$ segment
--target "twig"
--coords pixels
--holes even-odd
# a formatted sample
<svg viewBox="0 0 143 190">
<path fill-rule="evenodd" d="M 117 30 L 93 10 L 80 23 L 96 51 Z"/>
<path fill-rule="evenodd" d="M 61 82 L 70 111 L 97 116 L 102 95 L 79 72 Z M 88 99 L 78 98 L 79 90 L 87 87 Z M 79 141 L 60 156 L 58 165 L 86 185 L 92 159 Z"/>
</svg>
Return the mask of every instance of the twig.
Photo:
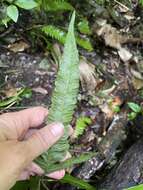
<svg viewBox="0 0 143 190">
<path fill-rule="evenodd" d="M 120 2 L 116 0 L 114 0 L 115 2 L 124 8 L 128 11 L 131 11 L 131 9 L 130 9 L 126 6 Z"/>
</svg>

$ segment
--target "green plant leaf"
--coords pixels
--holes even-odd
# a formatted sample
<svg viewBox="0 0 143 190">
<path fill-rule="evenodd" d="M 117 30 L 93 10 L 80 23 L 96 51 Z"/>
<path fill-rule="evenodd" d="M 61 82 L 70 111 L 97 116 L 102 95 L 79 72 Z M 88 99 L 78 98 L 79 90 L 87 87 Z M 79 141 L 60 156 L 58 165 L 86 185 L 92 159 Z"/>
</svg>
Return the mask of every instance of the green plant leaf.
<svg viewBox="0 0 143 190">
<path fill-rule="evenodd" d="M 128 114 L 128 118 L 129 120 L 133 120 L 137 117 L 137 113 L 136 112 L 132 112 Z"/>
<path fill-rule="evenodd" d="M 143 7 L 143 0 L 139 0 L 139 2 Z"/>
<path fill-rule="evenodd" d="M 86 153 L 81 155 L 77 157 L 73 157 L 65 161 L 60 163 L 61 164 L 52 164 L 50 165 L 44 161 L 43 161 L 42 157 L 38 157 L 40 158 L 37 160 L 36 159 L 36 163 L 40 165 L 40 167 L 44 170 L 46 174 L 52 173 L 52 172 L 64 169 L 71 167 L 75 164 L 79 164 L 84 162 L 90 159 L 96 155 L 98 153 L 94 152 L 88 152 L 90 153 Z"/>
<path fill-rule="evenodd" d="M 140 113 L 142 109 L 141 106 L 135 103 L 131 102 L 129 102 L 128 105 L 130 109 L 136 113 Z"/>
<path fill-rule="evenodd" d="M 52 25 L 47 25 L 41 28 L 42 32 L 44 32 L 46 35 L 58 40 L 60 43 L 64 44 L 66 39 L 66 33 L 58 28 Z"/>
<path fill-rule="evenodd" d="M 73 136 L 74 138 L 78 138 L 81 134 L 82 135 L 87 126 L 92 123 L 92 120 L 88 117 L 81 117 L 77 119 L 76 124 L 76 125 Z"/>
<path fill-rule="evenodd" d="M 66 39 L 66 32 L 52 25 L 47 25 L 41 28 L 42 32 L 43 32 L 47 35 L 45 36 L 52 37 L 54 39 L 58 40 L 60 43 L 64 44 Z M 85 49 L 89 50 L 87 51 L 92 51 L 93 49 L 92 45 L 89 39 L 87 38 L 84 39 L 80 37 L 77 34 L 76 36 L 76 40 L 77 44 Z"/>
<path fill-rule="evenodd" d="M 23 88 L 18 91 L 16 92 L 18 93 L 14 94 L 16 95 L 9 98 L 5 98 L 7 99 L 0 101 L 0 108 L 8 108 L 17 103 L 21 100 L 23 99 L 21 98 L 30 98 L 32 96 L 32 92 L 31 89 L 25 88 Z"/>
<path fill-rule="evenodd" d="M 10 190 L 28 190 L 29 188 L 29 181 L 20 181 L 16 183 L 16 185 Z"/>
<path fill-rule="evenodd" d="M 143 190 L 143 184 L 141 185 L 137 185 L 137 186 L 126 189 L 123 190 Z"/>
<path fill-rule="evenodd" d="M 117 105 L 113 107 L 113 111 L 116 113 L 119 113 L 121 111 L 120 106 Z"/>
<path fill-rule="evenodd" d="M 38 4 L 33 0 L 17 0 L 13 3 L 16 3 L 14 4 L 21 8 L 28 10 L 32 9 L 38 6 Z"/>
<path fill-rule="evenodd" d="M 70 23 L 68 33 L 66 39 L 64 50 L 64 54 L 63 54 L 61 62 L 55 83 L 55 87 L 52 98 L 52 102 L 47 121 L 48 124 L 54 122 L 58 122 L 56 121 L 63 123 L 65 127 L 65 131 L 64 135 L 57 144 L 56 144 L 49 150 L 41 156 L 43 158 L 39 158 L 40 162 L 39 161 L 40 167 L 43 163 L 48 171 L 55 166 L 53 165 L 58 162 L 64 158 L 69 148 L 68 140 L 68 136 L 69 124 L 71 122 L 73 113 L 74 113 L 74 109 L 76 105 L 79 86 L 79 59 L 74 32 L 75 12 L 74 12 Z M 60 162 L 59 167 L 61 164 Z"/>
<path fill-rule="evenodd" d="M 10 17 L 6 16 L 8 17 L 4 17 L 6 18 L 2 19 L 2 23 L 6 26 L 4 27 L 8 27 L 8 22 L 11 20 Z"/>
<path fill-rule="evenodd" d="M 72 176 L 68 174 L 66 174 L 63 179 L 60 180 L 61 183 L 67 183 L 73 186 L 77 187 L 81 189 L 88 190 L 96 190 L 96 188 L 92 186 L 88 183 L 83 180 L 80 179 Z"/>
<path fill-rule="evenodd" d="M 7 16 L 8 16 L 15 22 L 17 22 L 19 14 L 17 7 L 15 5 L 11 5 L 7 7 Z"/>
<path fill-rule="evenodd" d="M 25 88 L 21 95 L 19 96 L 22 98 L 27 98 L 28 99 L 32 97 L 32 90 L 29 88 Z"/>
<path fill-rule="evenodd" d="M 88 20 L 84 19 L 78 23 L 78 29 L 81 33 L 90 35 L 91 33 L 91 31 L 89 27 L 89 23 Z"/>
<path fill-rule="evenodd" d="M 73 6 L 68 2 L 61 0 L 43 0 L 41 5 L 42 5 L 43 10 L 48 11 L 63 11 L 74 10 Z"/>
<path fill-rule="evenodd" d="M 40 177 L 36 176 L 37 177 L 31 177 L 29 181 L 29 189 L 32 190 L 40 190 L 41 189 L 40 186 Z"/>
<path fill-rule="evenodd" d="M 85 49 L 89 50 L 87 51 L 92 51 L 93 49 L 91 42 L 90 42 L 89 38 L 81 39 L 83 38 L 77 37 L 76 40 L 78 44 L 79 45 Z"/>
<path fill-rule="evenodd" d="M 18 181 L 11 190 L 30 190 L 28 189 L 33 190 L 40 190 L 40 177 L 36 176 L 37 177 L 31 177 L 30 180 L 24 181 Z"/>
</svg>

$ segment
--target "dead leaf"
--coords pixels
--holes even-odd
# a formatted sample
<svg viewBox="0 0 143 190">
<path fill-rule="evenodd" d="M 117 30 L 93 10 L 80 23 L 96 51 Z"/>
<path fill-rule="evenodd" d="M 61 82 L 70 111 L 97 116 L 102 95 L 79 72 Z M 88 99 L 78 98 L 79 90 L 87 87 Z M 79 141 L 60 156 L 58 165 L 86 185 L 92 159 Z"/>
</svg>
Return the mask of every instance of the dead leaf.
<svg viewBox="0 0 143 190">
<path fill-rule="evenodd" d="M 103 103 L 105 104 L 99 106 L 103 113 L 105 113 L 107 118 L 112 118 L 114 114 L 114 112 L 113 111 L 107 103 Z"/>
<path fill-rule="evenodd" d="M 98 80 L 95 73 L 95 66 L 90 63 L 84 58 L 83 57 L 80 61 L 79 69 L 80 71 L 80 79 L 82 87 L 82 88 L 87 90 L 88 91 L 94 91 L 97 86 L 97 82 L 98 84 L 97 80 Z"/>
<path fill-rule="evenodd" d="M 143 72 L 143 67 L 142 63 L 143 64 L 142 60 L 139 61 L 138 59 L 135 59 L 134 65 L 130 65 L 130 71 L 132 79 L 132 81 L 134 88 L 138 90 L 142 88 L 143 86 L 143 75 L 142 70 Z"/>
<path fill-rule="evenodd" d="M 105 43 L 106 45 L 111 47 L 113 48 L 120 49 L 121 47 L 121 43 L 122 37 L 119 33 L 115 27 L 113 27 L 109 24 L 103 24 L 100 29 L 97 30 L 97 35 L 102 37 L 105 41 Z"/>
<path fill-rule="evenodd" d="M 141 73 L 137 71 L 132 68 L 130 69 L 132 70 L 130 70 L 132 74 L 134 77 L 143 81 L 143 77 Z"/>
<path fill-rule="evenodd" d="M 129 11 L 131 10 L 127 7 L 127 6 L 120 2 L 116 0 L 113 0 L 118 4 L 118 8 L 121 10 L 119 11 L 125 13 Z"/>
<path fill-rule="evenodd" d="M 113 107 L 122 105 L 123 101 L 119 96 L 118 96 L 114 97 L 114 98 L 112 102 L 112 105 Z"/>
<path fill-rule="evenodd" d="M 124 17 L 128 20 L 130 21 L 131 20 L 135 19 L 135 16 L 132 14 L 125 14 Z"/>
<path fill-rule="evenodd" d="M 143 73 L 143 60 L 138 61 L 140 62 L 135 62 L 137 63 L 137 67 L 140 72 Z"/>
<path fill-rule="evenodd" d="M 102 27 L 96 31 L 98 36 L 101 36 L 104 40 L 106 45 L 110 47 L 114 48 L 118 50 L 118 53 L 122 61 L 126 62 L 130 60 L 132 58 L 132 54 L 129 51 L 122 47 L 122 43 L 128 40 L 128 37 L 122 36 L 115 27 L 113 27 L 109 24 L 105 24 L 107 23 L 100 25 Z"/>
<path fill-rule="evenodd" d="M 9 98 L 14 96 L 18 94 L 17 93 L 18 89 L 14 87 L 10 86 L 9 86 L 4 90 L 3 91 L 4 95 L 5 93 L 6 98 Z"/>
<path fill-rule="evenodd" d="M 134 88 L 138 90 L 142 88 L 143 86 L 143 77 L 141 73 L 136 70 L 135 71 L 132 67 L 130 70 L 132 75 L 132 81 Z"/>
<path fill-rule="evenodd" d="M 117 85 L 113 85 L 111 88 L 100 91 L 102 92 L 100 93 L 104 95 L 107 96 L 113 92 L 115 90 L 116 86 Z"/>
<path fill-rule="evenodd" d="M 132 81 L 133 85 L 135 89 L 139 90 L 139 89 L 143 88 L 143 80 L 138 79 L 134 77 L 133 76 Z"/>
<path fill-rule="evenodd" d="M 21 41 L 16 42 L 12 44 L 9 44 L 8 47 L 9 50 L 15 53 L 17 52 L 21 52 L 29 48 L 30 47 L 29 44 L 21 40 Z"/>
<path fill-rule="evenodd" d="M 118 52 L 119 55 L 122 61 L 125 62 L 129 61 L 132 57 L 133 56 L 128 50 L 124 48 L 120 48 Z"/>
<path fill-rule="evenodd" d="M 44 95 L 48 94 L 48 92 L 45 88 L 39 87 L 35 87 L 37 88 L 32 88 L 33 91 L 39 93 L 43 94 Z"/>
</svg>

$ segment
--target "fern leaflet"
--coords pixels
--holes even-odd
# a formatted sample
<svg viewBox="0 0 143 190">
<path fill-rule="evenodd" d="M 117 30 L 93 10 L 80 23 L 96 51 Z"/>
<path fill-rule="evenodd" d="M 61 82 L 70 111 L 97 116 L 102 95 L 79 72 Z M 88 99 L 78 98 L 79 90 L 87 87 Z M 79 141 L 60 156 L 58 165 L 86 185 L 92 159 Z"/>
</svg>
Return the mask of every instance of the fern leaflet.
<svg viewBox="0 0 143 190">
<path fill-rule="evenodd" d="M 65 11 L 74 10 L 73 6 L 68 2 L 61 0 L 40 0 L 41 5 L 43 10 L 48 11 Z"/>
<path fill-rule="evenodd" d="M 87 152 L 89 153 L 85 153 L 77 157 L 73 157 L 63 162 L 62 162 L 59 164 L 49 165 L 47 168 L 47 163 L 42 161 L 41 159 L 41 163 L 39 159 L 40 166 L 47 174 L 51 173 L 55 171 L 59 171 L 59 170 L 68 168 L 74 165 L 75 164 L 79 164 L 84 162 L 90 159 L 95 156 L 96 156 L 97 153 L 95 152 Z"/>
<path fill-rule="evenodd" d="M 57 40 L 61 43 L 64 44 L 66 39 L 66 32 L 52 25 L 45 25 L 47 26 L 43 26 L 41 29 L 43 33 L 44 32 L 45 35 L 46 33 L 46 36 L 50 37 Z M 78 36 L 76 36 L 76 40 L 77 44 L 85 49 L 89 50 L 87 51 L 92 51 L 93 49 L 92 45 L 91 44 L 89 39 L 88 38 L 84 39 Z"/>
<path fill-rule="evenodd" d="M 58 40 L 60 43 L 64 44 L 65 42 L 66 37 L 66 33 L 58 28 L 52 25 L 47 25 L 43 27 L 42 26 L 42 30 L 41 28 L 42 32 L 43 32 L 48 36 L 49 36 L 54 39 Z"/>
<path fill-rule="evenodd" d="M 79 119 L 78 117 L 78 121 L 77 119 L 75 130 L 73 136 L 74 138 L 78 138 L 81 134 L 82 135 L 87 126 L 89 126 L 92 122 L 90 118 L 88 117 L 80 117 Z"/>
</svg>

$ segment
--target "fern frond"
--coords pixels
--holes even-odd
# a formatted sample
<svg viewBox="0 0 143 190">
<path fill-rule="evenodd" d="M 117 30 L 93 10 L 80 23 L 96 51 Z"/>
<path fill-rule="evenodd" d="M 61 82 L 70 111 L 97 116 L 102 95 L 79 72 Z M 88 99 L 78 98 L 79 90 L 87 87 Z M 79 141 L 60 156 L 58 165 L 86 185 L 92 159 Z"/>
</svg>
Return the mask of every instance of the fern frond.
<svg viewBox="0 0 143 190">
<path fill-rule="evenodd" d="M 42 26 L 42 30 L 41 28 L 42 32 L 43 32 L 48 36 L 59 41 L 60 43 L 64 44 L 65 42 L 66 37 L 66 33 L 58 28 L 52 25 L 47 25 L 43 27 Z"/>
<path fill-rule="evenodd" d="M 78 138 L 79 136 L 83 134 L 87 126 L 88 127 L 92 122 L 92 120 L 88 117 L 81 117 L 77 119 L 76 125 L 73 136 L 74 138 Z"/>
<path fill-rule="evenodd" d="M 42 32 L 45 32 L 43 33 L 47 35 L 46 36 L 50 37 L 57 40 L 61 43 L 64 44 L 66 39 L 66 32 L 52 25 L 47 25 L 41 28 Z M 92 51 L 93 49 L 93 48 L 88 38 L 84 39 L 83 39 L 78 36 L 76 36 L 76 40 L 77 44 L 85 49 L 89 50 L 87 51 Z"/>
<path fill-rule="evenodd" d="M 46 168 L 48 169 L 60 160 L 64 158 L 65 155 L 69 148 L 68 139 L 67 141 L 68 135 L 68 131 L 69 127 L 68 126 L 72 118 L 72 117 L 77 100 L 77 96 L 79 87 L 79 58 L 74 34 L 74 30 L 75 12 L 73 15 L 70 23 L 65 45 L 64 49 L 64 53 L 62 59 L 55 84 L 55 87 L 52 98 L 52 102 L 47 121 L 48 124 L 54 122 L 58 122 L 56 121 L 63 123 L 65 127 L 65 133 L 58 143 L 53 146 L 50 150 L 42 155 L 37 161 L 41 166 L 44 162 L 46 164 Z"/>
<path fill-rule="evenodd" d="M 43 10 L 48 11 L 67 11 L 74 10 L 73 6 L 68 2 L 61 0 L 42 0 L 42 3 L 41 3 Z"/>
<path fill-rule="evenodd" d="M 73 157 L 65 161 L 60 163 L 61 164 L 49 165 L 47 168 L 47 163 L 42 161 L 41 159 L 40 166 L 43 170 L 44 170 L 46 174 L 53 173 L 51 172 L 57 171 L 68 168 L 72 167 L 75 164 L 79 164 L 84 162 L 90 159 L 95 156 L 96 156 L 97 152 L 87 152 L 89 153 L 85 153 L 77 157 Z"/>
</svg>

